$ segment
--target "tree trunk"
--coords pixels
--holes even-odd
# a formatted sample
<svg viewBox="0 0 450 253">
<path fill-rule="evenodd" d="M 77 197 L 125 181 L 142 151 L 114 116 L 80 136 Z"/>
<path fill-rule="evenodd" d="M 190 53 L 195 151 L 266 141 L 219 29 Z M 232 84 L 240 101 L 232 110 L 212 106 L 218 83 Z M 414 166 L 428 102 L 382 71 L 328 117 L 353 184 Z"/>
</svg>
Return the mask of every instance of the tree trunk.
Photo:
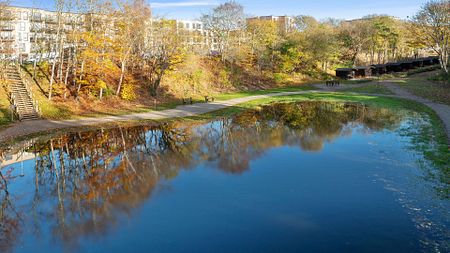
<svg viewBox="0 0 450 253">
<path fill-rule="evenodd" d="M 121 66 L 121 73 L 118 86 L 116 93 L 117 96 L 119 96 L 121 89 L 122 84 L 123 82 L 125 71 L 126 66 L 126 62 L 124 61 L 122 61 Z"/>
<path fill-rule="evenodd" d="M 158 78 L 154 81 L 150 91 L 151 95 L 155 97 L 157 96 L 157 91 L 160 85 L 161 79 L 161 77 L 156 77 Z"/>
<path fill-rule="evenodd" d="M 48 99 L 51 100 L 52 98 L 52 91 L 54 79 L 56 63 L 56 59 L 55 58 L 52 64 L 51 76 L 50 80 L 49 89 L 49 94 Z"/>
</svg>

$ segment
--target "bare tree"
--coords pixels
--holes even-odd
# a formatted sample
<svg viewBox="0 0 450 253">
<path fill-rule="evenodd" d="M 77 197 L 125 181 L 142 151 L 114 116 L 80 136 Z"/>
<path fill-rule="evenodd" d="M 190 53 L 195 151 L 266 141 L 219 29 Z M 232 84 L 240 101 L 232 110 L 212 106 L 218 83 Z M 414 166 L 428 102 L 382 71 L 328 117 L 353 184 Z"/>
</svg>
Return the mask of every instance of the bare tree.
<svg viewBox="0 0 450 253">
<path fill-rule="evenodd" d="M 62 57 L 64 40 L 63 39 L 63 32 L 64 22 L 63 18 L 64 0 L 57 0 L 56 3 L 56 8 L 57 12 L 56 17 L 57 25 L 56 36 L 54 44 L 51 51 L 51 54 L 54 54 L 53 59 L 51 70 L 51 75 L 49 87 L 49 92 L 48 99 L 51 100 L 52 98 L 53 91 L 53 87 L 55 76 L 56 66 L 58 59 L 58 53 L 60 57 Z"/>
<path fill-rule="evenodd" d="M 118 1 L 120 9 L 116 18 L 117 33 L 115 36 L 115 47 L 116 55 L 119 59 L 121 72 L 117 89 L 116 95 L 119 95 L 121 90 L 128 64 L 133 55 L 141 55 L 140 48 L 143 43 L 145 32 L 145 27 L 149 22 L 151 15 L 150 7 L 142 0 L 134 0 L 132 4 L 126 3 L 121 3 Z"/>
<path fill-rule="evenodd" d="M 245 27 L 246 23 L 246 17 L 244 13 L 244 7 L 238 3 L 234 1 L 229 1 L 213 9 L 211 13 L 203 15 L 201 19 L 204 23 L 205 29 L 206 29 L 212 32 L 213 36 L 217 39 L 219 52 L 222 56 L 222 60 L 225 60 L 229 49 L 230 49 L 233 33 L 236 35 L 240 33 Z"/>
<path fill-rule="evenodd" d="M 442 69 L 447 73 L 449 72 L 448 68 L 449 50 L 450 28 L 450 0 L 439 0 L 435 1 L 431 1 L 425 4 L 419 12 L 413 17 L 413 21 L 419 29 L 420 33 L 427 45 L 435 51 L 439 56 Z"/>
</svg>

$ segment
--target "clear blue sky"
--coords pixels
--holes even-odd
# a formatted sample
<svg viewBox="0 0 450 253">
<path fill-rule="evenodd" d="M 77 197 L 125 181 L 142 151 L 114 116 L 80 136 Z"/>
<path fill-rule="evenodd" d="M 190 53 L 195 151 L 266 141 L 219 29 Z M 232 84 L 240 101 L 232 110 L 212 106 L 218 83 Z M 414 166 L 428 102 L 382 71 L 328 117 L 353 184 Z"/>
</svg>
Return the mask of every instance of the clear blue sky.
<svg viewBox="0 0 450 253">
<path fill-rule="evenodd" d="M 246 13 L 253 15 L 310 15 L 320 19 L 330 17 L 342 19 L 352 19 L 361 17 L 370 14 L 387 14 L 401 18 L 405 18 L 414 14 L 426 0 L 238 0 L 245 8 Z M 152 5 L 153 13 L 159 16 L 163 16 L 169 18 L 183 18 L 187 19 L 196 18 L 218 4 L 225 0 L 146 0 Z M 29 7 L 34 6 L 43 8 L 52 9 L 54 0 L 12 0 L 12 5 L 27 6 Z"/>
</svg>

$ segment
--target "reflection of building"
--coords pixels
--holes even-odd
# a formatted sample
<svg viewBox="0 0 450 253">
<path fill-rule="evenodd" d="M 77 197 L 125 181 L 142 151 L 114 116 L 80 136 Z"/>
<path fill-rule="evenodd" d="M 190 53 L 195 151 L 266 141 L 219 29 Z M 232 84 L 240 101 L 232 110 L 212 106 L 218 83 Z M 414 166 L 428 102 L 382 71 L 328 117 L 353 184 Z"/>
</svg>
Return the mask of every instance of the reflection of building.
<svg viewBox="0 0 450 253">
<path fill-rule="evenodd" d="M 20 153 L 12 154 L 8 154 L 8 153 L 4 155 L 4 161 L 2 162 L 0 162 L 0 166 L 6 166 L 22 162 L 33 159 L 35 158 L 35 154 L 26 152 L 22 152 Z"/>
<path fill-rule="evenodd" d="M 272 21 L 278 23 L 281 32 L 288 32 L 294 29 L 295 27 L 295 21 L 293 17 L 285 16 L 259 16 L 257 17 L 249 18 L 248 21 L 255 20 L 265 20 Z"/>
</svg>

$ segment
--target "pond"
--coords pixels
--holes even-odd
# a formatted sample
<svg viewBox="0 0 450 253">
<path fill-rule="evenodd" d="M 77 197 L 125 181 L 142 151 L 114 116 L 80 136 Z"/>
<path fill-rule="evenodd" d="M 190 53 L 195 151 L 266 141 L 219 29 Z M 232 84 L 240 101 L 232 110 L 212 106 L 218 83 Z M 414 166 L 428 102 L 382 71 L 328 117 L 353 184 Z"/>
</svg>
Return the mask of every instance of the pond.
<svg viewBox="0 0 450 253">
<path fill-rule="evenodd" d="M 277 252 L 445 252 L 449 250 L 450 201 L 447 195 L 448 183 L 439 176 L 440 170 L 418 149 L 417 130 L 430 124 L 426 116 L 411 111 L 369 107 L 353 103 L 300 102 L 274 104 L 243 112 L 235 116 L 209 121 L 186 121 L 58 133 L 18 142 L 0 150 L 1 169 L 0 198 L 0 252 Z"/>
</svg>

